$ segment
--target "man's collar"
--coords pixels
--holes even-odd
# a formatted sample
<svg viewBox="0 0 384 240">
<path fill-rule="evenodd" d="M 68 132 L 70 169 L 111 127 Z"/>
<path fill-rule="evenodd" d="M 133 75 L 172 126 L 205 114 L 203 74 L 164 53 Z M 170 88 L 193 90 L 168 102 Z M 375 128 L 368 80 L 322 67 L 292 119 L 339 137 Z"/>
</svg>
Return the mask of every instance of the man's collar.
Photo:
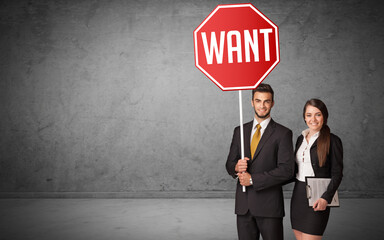
<svg viewBox="0 0 384 240">
<path fill-rule="evenodd" d="M 266 128 L 271 120 L 271 119 L 270 115 L 268 118 L 264 120 L 260 123 L 258 123 L 255 117 L 254 118 L 253 125 L 253 129 L 258 125 L 256 124 L 260 124 L 261 128 L 264 129 Z"/>
</svg>

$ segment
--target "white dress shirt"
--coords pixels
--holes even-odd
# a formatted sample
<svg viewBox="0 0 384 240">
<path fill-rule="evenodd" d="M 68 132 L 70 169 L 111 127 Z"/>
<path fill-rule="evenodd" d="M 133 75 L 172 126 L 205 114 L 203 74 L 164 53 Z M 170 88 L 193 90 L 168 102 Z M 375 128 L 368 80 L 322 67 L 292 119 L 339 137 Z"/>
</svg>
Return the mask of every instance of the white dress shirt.
<svg viewBox="0 0 384 240">
<path fill-rule="evenodd" d="M 260 132 L 260 140 L 262 136 L 270 121 L 271 121 L 271 117 L 268 117 L 268 118 L 264 120 L 260 123 L 257 122 L 256 118 L 254 118 L 252 130 L 250 139 L 250 143 L 251 143 L 253 136 L 257 129 L 257 124 L 260 124 L 261 127 Z"/>
<path fill-rule="evenodd" d="M 310 176 L 315 176 L 312 165 L 310 154 L 310 149 L 313 144 L 319 136 L 320 132 L 315 133 L 310 139 L 308 143 L 305 137 L 309 134 L 309 129 L 307 129 L 303 131 L 302 130 L 303 140 L 296 154 L 296 162 L 298 166 L 298 171 L 296 175 L 296 179 L 302 182 L 305 182 L 305 177 Z"/>
</svg>

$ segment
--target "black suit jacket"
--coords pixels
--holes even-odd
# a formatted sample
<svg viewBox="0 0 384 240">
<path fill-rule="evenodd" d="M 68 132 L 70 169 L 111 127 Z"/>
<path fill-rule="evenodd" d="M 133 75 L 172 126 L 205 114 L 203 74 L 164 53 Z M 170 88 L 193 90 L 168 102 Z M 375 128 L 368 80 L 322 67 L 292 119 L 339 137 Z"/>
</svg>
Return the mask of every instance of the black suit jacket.
<svg viewBox="0 0 384 240">
<path fill-rule="evenodd" d="M 242 191 L 242 187 L 239 182 L 237 183 L 236 196 L 235 213 L 241 215 L 247 214 L 248 209 L 253 216 L 265 217 L 282 217 L 285 215 L 284 208 L 284 202 L 282 190 L 282 184 L 293 177 L 295 160 L 294 159 L 292 139 L 292 131 L 285 127 L 275 122 L 271 119 L 260 140 L 253 159 L 249 161 L 247 171 L 252 175 L 253 185 L 248 187 L 245 193 Z M 236 165 L 241 156 L 240 127 L 235 128 L 229 153 L 226 164 L 226 168 L 228 172 L 233 178 L 237 177 L 235 170 Z M 253 125 L 253 121 L 243 124 L 244 130 L 244 153 L 245 157 L 251 158 L 250 147 L 250 139 Z"/>
<path fill-rule="evenodd" d="M 312 167 L 314 171 L 315 177 L 324 178 L 331 178 L 331 181 L 328 186 L 327 191 L 321 196 L 330 203 L 333 197 L 341 182 L 343 175 L 343 150 L 342 143 L 339 137 L 331 133 L 330 140 L 330 146 L 329 153 L 327 157 L 325 165 L 321 167 L 319 165 L 319 161 L 317 153 L 317 139 L 311 147 L 310 152 Z M 301 134 L 296 141 L 295 152 L 295 156 L 304 138 Z M 297 163 L 295 169 L 295 172 L 297 172 Z"/>
</svg>

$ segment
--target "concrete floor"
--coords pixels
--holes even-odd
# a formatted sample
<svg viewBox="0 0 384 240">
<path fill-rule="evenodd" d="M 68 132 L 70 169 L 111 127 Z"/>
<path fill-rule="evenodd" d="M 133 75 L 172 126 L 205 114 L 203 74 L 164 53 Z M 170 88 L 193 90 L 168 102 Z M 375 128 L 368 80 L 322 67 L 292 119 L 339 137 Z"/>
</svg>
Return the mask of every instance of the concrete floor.
<svg viewBox="0 0 384 240">
<path fill-rule="evenodd" d="M 234 200 L 230 199 L 0 199 L 0 240 L 27 240 L 31 239 L 46 240 L 78 240 L 82 239 L 97 240 L 164 240 L 193 240 L 211 240 L 215 239 L 226 240 L 232 240 L 237 239 L 235 223 L 234 206 Z M 341 199 L 342 207 L 332 209 L 329 224 L 323 239 L 365 239 L 373 240 L 378 239 L 384 239 L 384 220 L 383 199 Z M 289 199 L 285 199 L 287 215 L 284 219 L 285 239 L 290 240 L 295 238 L 290 228 L 289 215 Z"/>
</svg>

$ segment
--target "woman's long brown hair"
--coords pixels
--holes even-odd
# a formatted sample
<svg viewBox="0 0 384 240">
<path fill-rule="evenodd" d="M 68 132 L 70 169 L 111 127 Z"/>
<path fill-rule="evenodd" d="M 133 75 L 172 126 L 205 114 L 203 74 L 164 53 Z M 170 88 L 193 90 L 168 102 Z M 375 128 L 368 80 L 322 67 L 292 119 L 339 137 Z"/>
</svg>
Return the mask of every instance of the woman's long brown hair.
<svg viewBox="0 0 384 240">
<path fill-rule="evenodd" d="M 330 129 L 327 124 L 328 115 L 328 111 L 326 106 L 321 100 L 317 99 L 311 99 L 306 102 L 306 103 L 303 110 L 303 116 L 305 121 L 305 114 L 307 106 L 310 105 L 319 109 L 321 112 L 323 116 L 323 125 L 320 131 L 320 134 L 317 140 L 317 153 L 319 161 L 319 165 L 320 167 L 324 166 L 328 153 L 329 155 L 330 141 Z"/>
</svg>

